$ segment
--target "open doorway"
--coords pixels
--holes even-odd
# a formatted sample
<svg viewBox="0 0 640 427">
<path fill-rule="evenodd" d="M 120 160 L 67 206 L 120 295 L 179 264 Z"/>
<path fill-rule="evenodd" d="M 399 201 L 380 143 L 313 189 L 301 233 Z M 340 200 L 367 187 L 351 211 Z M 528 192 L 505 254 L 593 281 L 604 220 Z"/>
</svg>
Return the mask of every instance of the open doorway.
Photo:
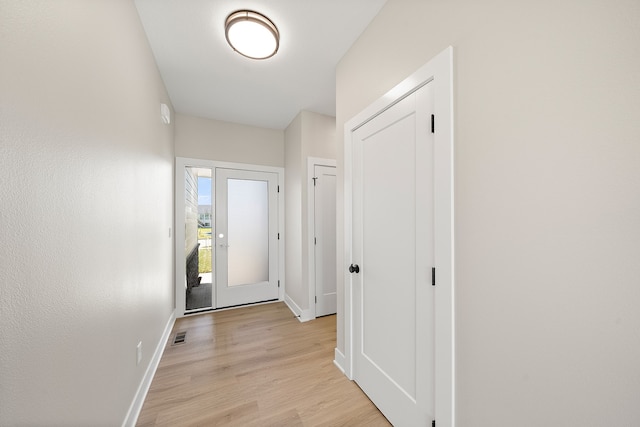
<svg viewBox="0 0 640 427">
<path fill-rule="evenodd" d="M 280 197 L 280 187 L 283 183 L 283 172 L 281 168 L 236 164 L 193 159 L 176 158 L 176 317 L 229 307 L 283 299 L 284 283 L 279 274 L 283 269 L 283 241 L 279 239 L 282 226 L 283 201 Z"/>
</svg>

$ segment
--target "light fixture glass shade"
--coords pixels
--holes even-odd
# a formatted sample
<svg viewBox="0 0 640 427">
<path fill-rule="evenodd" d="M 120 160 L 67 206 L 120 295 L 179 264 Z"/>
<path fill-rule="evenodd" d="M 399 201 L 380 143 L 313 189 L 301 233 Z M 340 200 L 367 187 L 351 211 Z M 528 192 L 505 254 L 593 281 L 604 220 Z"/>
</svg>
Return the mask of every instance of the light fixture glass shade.
<svg viewBox="0 0 640 427">
<path fill-rule="evenodd" d="M 225 35 L 228 43 L 235 51 L 246 57 L 254 59 L 265 59 L 274 55 L 277 51 L 279 47 L 279 32 L 275 25 L 265 16 L 256 12 L 247 10 L 241 10 L 232 13 L 227 17 L 225 25 Z"/>
</svg>

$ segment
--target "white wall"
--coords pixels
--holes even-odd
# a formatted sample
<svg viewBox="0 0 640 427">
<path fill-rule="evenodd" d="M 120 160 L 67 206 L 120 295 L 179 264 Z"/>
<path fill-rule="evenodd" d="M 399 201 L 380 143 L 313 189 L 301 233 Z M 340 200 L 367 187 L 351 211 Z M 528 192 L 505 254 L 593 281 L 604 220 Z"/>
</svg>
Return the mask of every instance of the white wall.
<svg viewBox="0 0 640 427">
<path fill-rule="evenodd" d="M 175 147 L 176 156 L 181 157 L 193 158 L 280 167 L 284 167 L 284 130 L 262 128 L 185 115 L 176 114 Z"/>
<path fill-rule="evenodd" d="M 457 382 L 456 404 L 457 426 L 640 426 L 640 338 L 640 281 L 640 4 L 636 0 L 511 2 L 507 1 L 428 1 L 390 0 L 337 67 L 338 174 L 343 166 L 342 130 L 345 122 L 450 44 L 455 47 L 455 239 Z M 339 241 L 343 240 L 341 187 L 339 198 Z M 339 265 L 347 265 L 340 246 Z"/>
<path fill-rule="evenodd" d="M 306 159 L 309 157 L 315 157 L 329 159 L 335 159 L 337 146 L 336 135 L 335 117 L 325 115 L 304 110 L 299 113 L 302 118 L 302 132 L 303 138 L 302 151 L 303 163 L 306 167 Z"/>
<path fill-rule="evenodd" d="M 336 153 L 336 130 L 334 117 L 302 110 L 285 130 L 286 208 L 286 294 L 302 311 L 309 310 L 309 283 L 308 276 L 310 259 L 314 255 L 309 253 L 308 244 L 308 227 L 310 226 L 308 218 L 308 202 L 307 179 L 310 175 L 307 170 L 307 157 L 314 157 L 335 159 Z"/>
<path fill-rule="evenodd" d="M 168 228 L 173 227 L 172 204 L 173 127 L 161 124 L 160 102 L 169 102 L 133 3 L 129 0 L 93 1 L 0 1 L 0 209 L 0 425 L 116 426 L 122 423 L 173 309 L 173 247 Z M 143 342 L 142 364 L 136 366 L 136 344 Z"/>
<path fill-rule="evenodd" d="M 301 310 L 306 307 L 303 297 L 302 250 L 302 217 L 301 213 L 303 180 L 302 171 L 302 115 L 300 112 L 285 130 L 285 254 L 285 291 L 287 300 L 292 302 Z"/>
</svg>

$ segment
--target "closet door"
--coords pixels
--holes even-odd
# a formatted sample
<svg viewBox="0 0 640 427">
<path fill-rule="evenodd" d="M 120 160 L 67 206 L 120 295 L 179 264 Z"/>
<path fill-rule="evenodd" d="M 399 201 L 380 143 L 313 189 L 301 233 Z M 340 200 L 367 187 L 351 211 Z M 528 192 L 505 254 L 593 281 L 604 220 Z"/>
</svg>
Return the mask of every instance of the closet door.
<svg viewBox="0 0 640 427">
<path fill-rule="evenodd" d="M 353 263 L 349 270 L 352 274 L 354 309 L 354 379 L 392 424 L 399 426 L 426 426 L 435 418 L 434 341 L 434 288 L 431 281 L 434 264 L 434 138 L 429 125 L 433 107 L 432 85 L 428 84 L 386 110 L 355 131 L 353 139 Z"/>
</svg>

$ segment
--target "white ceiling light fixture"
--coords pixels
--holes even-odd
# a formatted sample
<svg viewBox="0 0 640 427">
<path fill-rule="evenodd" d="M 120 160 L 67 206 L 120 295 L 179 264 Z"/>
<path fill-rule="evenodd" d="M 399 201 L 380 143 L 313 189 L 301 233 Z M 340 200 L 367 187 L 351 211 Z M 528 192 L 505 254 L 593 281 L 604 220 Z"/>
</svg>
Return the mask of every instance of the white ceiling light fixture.
<svg viewBox="0 0 640 427">
<path fill-rule="evenodd" d="M 244 56 L 253 59 L 266 59 L 272 57 L 278 51 L 280 34 L 277 28 L 269 18 L 257 12 L 248 10 L 239 10 L 230 14 L 227 18 L 225 24 L 225 33 L 226 39 L 229 44 L 235 51 Z"/>
</svg>

